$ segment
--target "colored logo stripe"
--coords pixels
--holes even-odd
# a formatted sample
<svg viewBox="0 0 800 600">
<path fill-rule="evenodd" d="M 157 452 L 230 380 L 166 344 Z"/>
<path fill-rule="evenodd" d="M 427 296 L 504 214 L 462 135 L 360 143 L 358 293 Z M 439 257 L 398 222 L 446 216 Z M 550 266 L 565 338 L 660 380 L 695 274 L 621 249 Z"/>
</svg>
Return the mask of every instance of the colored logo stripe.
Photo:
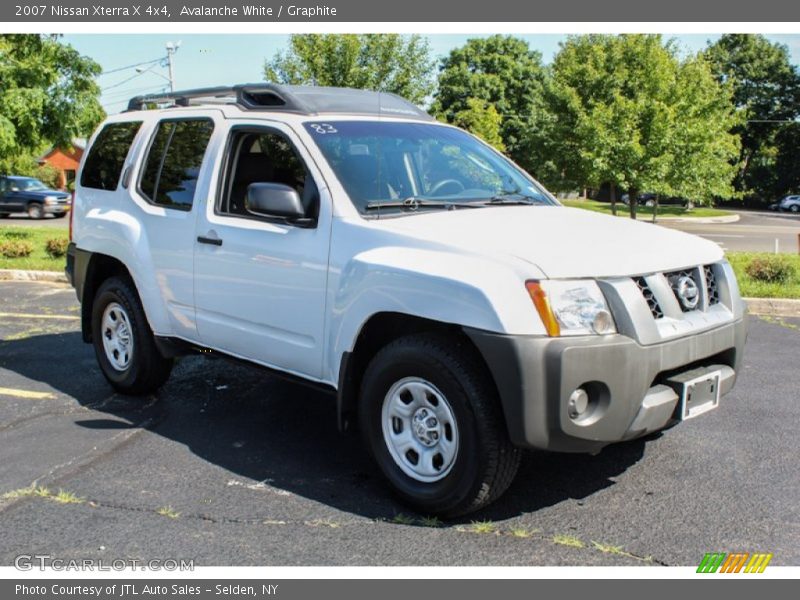
<svg viewBox="0 0 800 600">
<path fill-rule="evenodd" d="M 698 567 L 696 572 L 701 573 L 715 573 L 726 557 L 726 553 L 706 553 L 703 559 Z"/>
<path fill-rule="evenodd" d="M 773 556 L 773 553 L 758 553 L 752 555 L 752 557 L 743 571 L 746 573 L 763 573 Z"/>
<path fill-rule="evenodd" d="M 722 573 L 738 573 L 744 565 L 749 556 L 749 553 L 731 553 L 724 562 L 720 571 Z"/>
</svg>

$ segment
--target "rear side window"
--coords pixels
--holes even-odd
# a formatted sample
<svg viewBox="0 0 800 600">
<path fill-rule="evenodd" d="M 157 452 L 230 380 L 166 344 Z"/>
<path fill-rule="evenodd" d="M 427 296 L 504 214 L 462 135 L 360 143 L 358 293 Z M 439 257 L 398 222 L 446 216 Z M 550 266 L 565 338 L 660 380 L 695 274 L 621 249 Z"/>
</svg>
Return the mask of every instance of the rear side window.
<svg viewBox="0 0 800 600">
<path fill-rule="evenodd" d="M 141 125 L 141 121 L 130 121 L 132 122 L 111 123 L 106 125 L 97 136 L 90 150 L 83 167 L 80 183 L 83 187 L 105 190 L 113 190 L 117 188 L 124 163 L 131 145 Z"/>
<path fill-rule="evenodd" d="M 210 119 L 186 120 L 166 120 L 159 123 L 148 152 L 140 182 L 140 192 L 153 204 L 181 210 L 191 209 L 200 169 L 213 129 L 213 123 Z"/>
</svg>

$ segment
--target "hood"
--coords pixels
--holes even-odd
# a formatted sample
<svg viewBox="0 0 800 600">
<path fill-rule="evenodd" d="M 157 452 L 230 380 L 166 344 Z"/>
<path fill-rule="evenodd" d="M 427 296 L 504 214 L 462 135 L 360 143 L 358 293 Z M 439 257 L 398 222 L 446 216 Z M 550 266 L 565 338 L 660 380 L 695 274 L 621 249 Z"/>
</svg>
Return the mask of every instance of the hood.
<svg viewBox="0 0 800 600">
<path fill-rule="evenodd" d="M 670 271 L 717 261 L 723 257 L 722 249 L 714 243 L 696 236 L 650 224 L 579 209 L 556 206 L 497 206 L 484 208 L 443 211 L 371 221 L 377 227 L 421 240 L 442 244 L 463 251 L 494 256 L 502 255 L 514 257 L 535 265 L 549 278 L 632 276 L 660 271 Z"/>
</svg>

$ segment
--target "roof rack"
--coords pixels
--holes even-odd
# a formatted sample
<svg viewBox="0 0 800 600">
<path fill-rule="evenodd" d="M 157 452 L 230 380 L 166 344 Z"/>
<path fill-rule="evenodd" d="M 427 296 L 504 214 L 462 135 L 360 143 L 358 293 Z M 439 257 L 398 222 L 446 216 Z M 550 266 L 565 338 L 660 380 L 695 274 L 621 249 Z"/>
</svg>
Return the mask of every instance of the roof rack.
<svg viewBox="0 0 800 600">
<path fill-rule="evenodd" d="M 132 111 L 144 110 L 154 105 L 160 108 L 167 106 L 188 106 L 224 103 L 233 104 L 245 110 L 274 111 L 310 115 L 325 113 L 338 113 L 389 116 L 394 117 L 433 120 L 430 115 L 412 103 L 392 93 L 334 87 L 281 85 L 269 83 L 256 83 L 194 89 L 158 94 L 136 96 L 130 99 L 127 110 Z"/>
</svg>

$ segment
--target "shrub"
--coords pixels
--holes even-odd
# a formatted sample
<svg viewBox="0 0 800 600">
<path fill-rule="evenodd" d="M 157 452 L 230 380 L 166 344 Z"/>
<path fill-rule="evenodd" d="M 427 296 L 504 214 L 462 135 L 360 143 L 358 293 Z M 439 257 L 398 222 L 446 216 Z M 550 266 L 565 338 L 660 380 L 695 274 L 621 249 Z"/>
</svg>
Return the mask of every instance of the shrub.
<svg viewBox="0 0 800 600">
<path fill-rule="evenodd" d="M 7 258 L 19 258 L 28 257 L 33 251 L 33 246 L 29 242 L 16 240 L 9 240 L 0 242 L 0 255 Z"/>
<path fill-rule="evenodd" d="M 45 248 L 45 252 L 52 258 L 59 258 L 65 256 L 69 241 L 65 238 L 51 238 L 46 241 Z"/>
<path fill-rule="evenodd" d="M 795 267 L 783 257 L 775 255 L 775 256 L 756 257 L 746 266 L 745 271 L 749 277 L 755 280 L 774 283 L 784 283 L 789 281 L 795 274 Z"/>
<path fill-rule="evenodd" d="M 0 241 L 2 238 L 19 240 L 26 239 L 32 237 L 32 232 L 27 230 L 17 229 L 8 230 L 0 231 Z"/>
</svg>

